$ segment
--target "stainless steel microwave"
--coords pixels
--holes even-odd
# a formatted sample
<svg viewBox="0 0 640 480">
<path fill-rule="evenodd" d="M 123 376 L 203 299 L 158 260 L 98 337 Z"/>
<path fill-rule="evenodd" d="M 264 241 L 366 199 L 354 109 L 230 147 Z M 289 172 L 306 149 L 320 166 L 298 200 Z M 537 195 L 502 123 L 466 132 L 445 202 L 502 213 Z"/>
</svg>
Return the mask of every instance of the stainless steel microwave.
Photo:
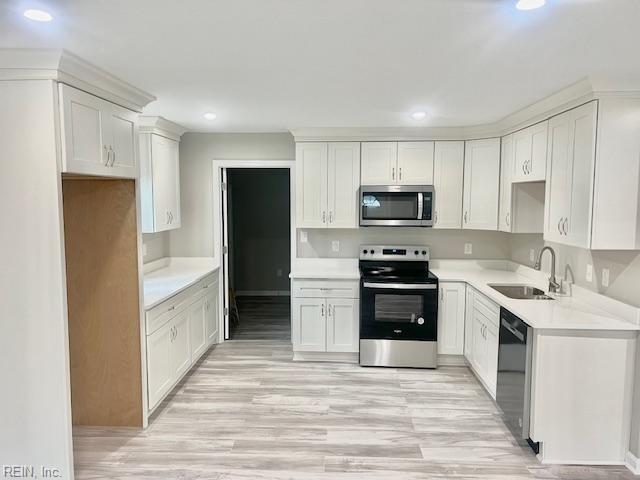
<svg viewBox="0 0 640 480">
<path fill-rule="evenodd" d="M 369 186 L 365 185 L 360 188 L 360 226 L 408 226 L 429 227 L 433 226 L 434 186 L 418 186 L 396 185 Z"/>
</svg>

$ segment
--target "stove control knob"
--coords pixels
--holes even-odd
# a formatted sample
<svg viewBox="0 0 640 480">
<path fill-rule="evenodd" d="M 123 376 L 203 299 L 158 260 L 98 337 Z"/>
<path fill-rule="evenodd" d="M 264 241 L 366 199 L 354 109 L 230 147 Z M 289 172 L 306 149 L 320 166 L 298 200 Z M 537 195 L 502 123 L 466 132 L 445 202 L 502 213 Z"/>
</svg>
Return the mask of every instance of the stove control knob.
<svg viewBox="0 0 640 480">
<path fill-rule="evenodd" d="M 414 252 L 415 255 L 418 255 L 419 253 L 418 249 L 417 251 L 416 249 Z"/>
<path fill-rule="evenodd" d="M 371 250 L 370 253 L 373 255 L 375 252 L 375 250 Z"/>
<path fill-rule="evenodd" d="M 418 325 L 423 325 L 424 323 L 424 319 L 421 317 L 420 316 L 417 320 Z"/>
<path fill-rule="evenodd" d="M 366 250 L 367 249 L 363 250 L 363 254 L 367 254 L 369 252 Z"/>
<path fill-rule="evenodd" d="M 422 255 L 426 255 L 427 253 L 424 249 L 422 252 Z"/>
</svg>

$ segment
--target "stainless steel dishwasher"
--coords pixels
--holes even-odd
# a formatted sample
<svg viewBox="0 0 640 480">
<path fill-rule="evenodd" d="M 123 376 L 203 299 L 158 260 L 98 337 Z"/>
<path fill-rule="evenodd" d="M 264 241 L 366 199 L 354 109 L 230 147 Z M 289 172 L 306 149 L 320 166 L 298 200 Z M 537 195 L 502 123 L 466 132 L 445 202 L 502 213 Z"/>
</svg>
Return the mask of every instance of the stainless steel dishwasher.
<svg viewBox="0 0 640 480">
<path fill-rule="evenodd" d="M 498 366 L 496 398 L 498 405 L 502 411 L 505 423 L 519 442 L 526 441 L 537 454 L 540 446 L 529 438 L 531 388 L 532 334 L 532 329 L 522 320 L 505 309 L 501 307 L 500 316 Z"/>
</svg>

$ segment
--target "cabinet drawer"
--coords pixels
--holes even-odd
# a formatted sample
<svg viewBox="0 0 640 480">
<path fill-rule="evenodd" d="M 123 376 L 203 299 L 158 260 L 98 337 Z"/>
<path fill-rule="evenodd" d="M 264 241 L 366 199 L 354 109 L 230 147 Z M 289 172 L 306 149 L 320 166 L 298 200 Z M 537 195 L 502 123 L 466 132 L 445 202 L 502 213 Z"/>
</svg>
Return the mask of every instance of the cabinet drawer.
<svg viewBox="0 0 640 480">
<path fill-rule="evenodd" d="M 486 297 L 476 291 L 474 297 L 474 309 L 479 312 L 485 317 L 491 321 L 495 326 L 499 326 L 499 315 L 500 309 L 498 305 L 494 303 Z"/>
<path fill-rule="evenodd" d="M 298 298 L 323 298 L 327 297 L 338 298 L 359 298 L 359 281 L 355 280 L 334 280 L 330 281 L 324 280 L 294 280 L 292 287 L 292 296 Z"/>
</svg>

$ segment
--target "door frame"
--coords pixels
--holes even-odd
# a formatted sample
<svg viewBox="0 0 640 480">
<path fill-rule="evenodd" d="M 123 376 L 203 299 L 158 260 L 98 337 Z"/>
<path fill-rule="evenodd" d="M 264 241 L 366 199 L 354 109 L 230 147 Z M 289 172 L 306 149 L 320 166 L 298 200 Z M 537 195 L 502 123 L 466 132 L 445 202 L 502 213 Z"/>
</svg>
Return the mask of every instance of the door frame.
<svg viewBox="0 0 640 480">
<path fill-rule="evenodd" d="M 228 315 L 223 314 L 228 307 L 228 270 L 225 266 L 225 255 L 223 251 L 226 239 L 225 226 L 226 192 L 221 188 L 227 169 L 288 169 L 290 184 L 290 234 L 291 256 L 290 265 L 293 265 L 297 254 L 295 219 L 296 208 L 295 203 L 296 194 L 295 189 L 295 160 L 277 159 L 272 160 L 262 159 L 213 159 L 212 164 L 213 173 L 212 177 L 213 189 L 213 254 L 214 262 L 218 269 L 219 303 L 218 307 L 219 329 L 219 343 L 226 341 L 229 335 Z"/>
</svg>

